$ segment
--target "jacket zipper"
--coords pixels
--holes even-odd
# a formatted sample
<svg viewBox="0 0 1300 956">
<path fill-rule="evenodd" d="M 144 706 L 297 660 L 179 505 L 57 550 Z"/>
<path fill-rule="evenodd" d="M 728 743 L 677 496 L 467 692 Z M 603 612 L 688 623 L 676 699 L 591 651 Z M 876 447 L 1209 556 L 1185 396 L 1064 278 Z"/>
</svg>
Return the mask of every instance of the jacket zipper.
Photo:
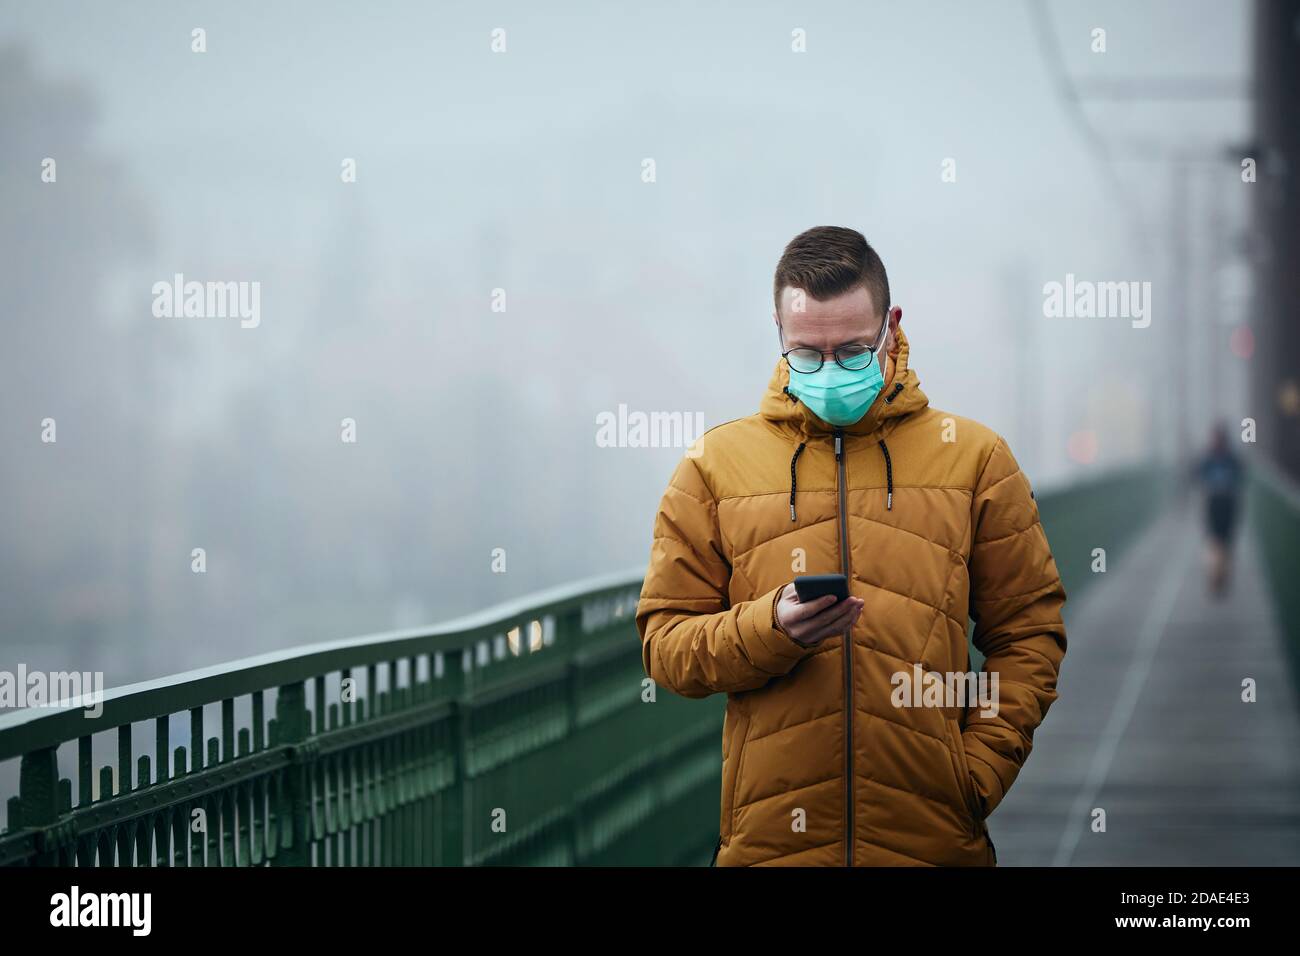
<svg viewBox="0 0 1300 956">
<path fill-rule="evenodd" d="M 853 644 L 850 625 L 843 634 L 844 664 L 845 740 L 844 762 L 845 766 L 845 866 L 853 867 L 854 833 L 855 814 L 853 766 L 854 745 L 853 740 L 854 708 L 852 666 Z M 847 582 L 851 580 L 848 535 L 846 497 L 846 466 L 843 451 L 843 431 L 836 428 L 834 435 L 834 446 L 838 472 L 838 501 L 839 535 L 842 569 Z"/>
</svg>

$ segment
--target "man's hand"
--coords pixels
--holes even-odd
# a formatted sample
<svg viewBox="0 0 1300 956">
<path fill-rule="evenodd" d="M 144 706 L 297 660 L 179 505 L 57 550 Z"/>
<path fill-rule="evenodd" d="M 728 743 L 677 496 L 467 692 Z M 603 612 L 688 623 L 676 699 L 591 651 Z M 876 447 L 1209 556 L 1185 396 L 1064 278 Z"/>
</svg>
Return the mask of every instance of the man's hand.
<svg viewBox="0 0 1300 956">
<path fill-rule="evenodd" d="M 800 602 L 793 584 L 786 584 L 776 605 L 776 615 L 782 629 L 797 643 L 808 645 L 816 644 L 825 638 L 840 635 L 856 622 L 864 606 L 863 599 L 851 595 L 845 600 L 837 602 L 834 595 L 825 595 L 805 604 Z"/>
</svg>

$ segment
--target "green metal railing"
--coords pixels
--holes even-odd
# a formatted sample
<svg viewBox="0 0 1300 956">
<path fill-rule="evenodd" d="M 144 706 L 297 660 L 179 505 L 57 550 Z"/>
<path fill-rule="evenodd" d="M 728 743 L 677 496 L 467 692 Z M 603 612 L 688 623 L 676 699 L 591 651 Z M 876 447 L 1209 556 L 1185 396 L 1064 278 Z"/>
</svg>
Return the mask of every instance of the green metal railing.
<svg viewBox="0 0 1300 956">
<path fill-rule="evenodd" d="M 1039 512 L 1069 599 L 1076 599 L 1093 584 L 1104 579 L 1106 575 L 1092 571 L 1094 548 L 1105 549 L 1108 564 L 1119 556 L 1169 500 L 1174 490 L 1173 477 L 1169 469 L 1157 465 L 1116 471 L 1092 480 L 1038 495 Z M 1067 600 L 1067 613 L 1073 610 Z"/>
<path fill-rule="evenodd" d="M 1068 627 L 1069 618 L 1080 607 L 1079 598 L 1094 584 L 1105 579 L 1105 574 L 1093 571 L 1095 549 L 1104 549 L 1108 566 L 1120 556 L 1170 500 L 1174 490 L 1172 474 L 1168 468 L 1152 465 L 1117 470 L 1096 478 L 1036 495 L 1040 516 L 1067 595 L 1067 601 L 1063 613 Z M 968 645 L 972 669 L 983 668 L 984 657 L 970 641 Z M 968 642 L 973 630 L 973 624 L 968 633 Z"/>
<path fill-rule="evenodd" d="M 1267 462 L 1257 459 L 1248 470 L 1247 507 L 1269 584 L 1279 630 L 1284 635 L 1287 655 L 1296 692 L 1300 696 L 1300 484 Z"/>
<path fill-rule="evenodd" d="M 555 590 L 433 629 L 347 640 L 271 654 L 108 692 L 96 719 L 77 706 L 31 709 L 0 717 L 0 761 L 20 758 L 19 793 L 8 801 L 8 828 L 0 837 L 0 864 L 91 865 L 418 865 L 678 863 L 710 844 L 715 830 L 721 700 L 703 709 L 665 692 L 643 705 L 640 649 L 633 620 L 642 574 L 628 572 Z M 93 767 L 94 737 L 117 738 L 117 766 Z M 154 755 L 133 756 L 134 727 L 152 725 Z M 76 744 L 75 783 L 60 774 L 57 750 Z M 205 738 L 204 709 L 220 706 L 219 733 Z"/>
<path fill-rule="evenodd" d="M 331 865 L 663 865 L 707 863 L 716 839 L 724 696 L 690 701 L 662 690 L 650 704 L 634 620 L 642 573 L 634 570 L 549 591 L 435 628 L 333 642 L 275 653 L 110 691 L 94 719 L 74 702 L 55 708 L 35 708 L 0 717 L 0 762 L 20 760 L 17 795 L 8 800 L 8 826 L 0 835 L 0 865 L 174 866 Z M 1164 483 L 1159 472 L 1138 469 L 1038 497 L 1049 539 L 1071 596 L 1093 577 L 1088 568 L 1092 547 L 1120 548 L 1156 510 Z M 61 776 L 60 749 L 67 752 L 75 773 Z M 98 751 L 114 752 L 117 760 L 96 767 Z M 150 753 L 135 753 L 140 735 Z"/>
</svg>

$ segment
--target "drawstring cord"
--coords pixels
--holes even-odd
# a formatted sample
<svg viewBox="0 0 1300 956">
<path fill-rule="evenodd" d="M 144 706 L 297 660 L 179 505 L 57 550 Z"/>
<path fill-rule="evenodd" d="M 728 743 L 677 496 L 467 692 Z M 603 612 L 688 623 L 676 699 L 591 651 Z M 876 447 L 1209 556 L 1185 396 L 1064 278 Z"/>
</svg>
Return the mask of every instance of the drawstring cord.
<svg viewBox="0 0 1300 956">
<path fill-rule="evenodd" d="M 893 492 L 892 465 L 890 454 L 883 437 L 878 443 L 884 455 L 887 475 L 887 510 L 892 510 L 892 496 Z M 885 399 L 886 404 L 891 404 L 905 386 L 900 380 L 894 386 L 890 393 Z"/>
<path fill-rule="evenodd" d="M 893 492 L 892 465 L 890 454 L 884 439 L 880 439 L 878 443 L 884 455 L 887 475 L 887 510 L 892 510 L 892 496 Z"/>
<path fill-rule="evenodd" d="M 790 503 L 791 520 L 796 521 L 795 501 L 796 481 L 796 469 L 797 459 L 805 447 L 805 443 L 801 442 L 798 446 L 791 460 L 791 480 Z"/>
<path fill-rule="evenodd" d="M 791 476 L 790 499 L 790 510 L 792 522 L 797 520 L 795 503 L 796 489 L 796 472 L 797 460 L 806 446 L 806 442 L 801 442 L 797 447 L 792 458 L 790 468 Z M 884 439 L 879 439 L 878 444 L 883 453 L 885 461 L 887 481 L 887 510 L 892 510 L 893 481 L 892 474 L 892 460 L 887 446 Z"/>
</svg>

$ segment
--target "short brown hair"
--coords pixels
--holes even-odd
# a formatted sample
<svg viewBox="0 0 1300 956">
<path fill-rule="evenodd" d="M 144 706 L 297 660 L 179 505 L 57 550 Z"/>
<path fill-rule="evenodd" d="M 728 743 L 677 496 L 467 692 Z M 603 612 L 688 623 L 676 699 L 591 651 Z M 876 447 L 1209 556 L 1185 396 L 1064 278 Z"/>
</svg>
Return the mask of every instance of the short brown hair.
<svg viewBox="0 0 1300 956">
<path fill-rule="evenodd" d="M 774 297 L 779 317 L 782 290 L 787 285 L 804 291 L 821 302 L 845 293 L 859 286 L 865 287 L 882 315 L 888 312 L 890 303 L 888 279 L 883 262 L 862 234 L 852 229 L 834 226 L 819 226 L 804 231 L 788 243 L 777 265 L 774 282 Z"/>
</svg>

